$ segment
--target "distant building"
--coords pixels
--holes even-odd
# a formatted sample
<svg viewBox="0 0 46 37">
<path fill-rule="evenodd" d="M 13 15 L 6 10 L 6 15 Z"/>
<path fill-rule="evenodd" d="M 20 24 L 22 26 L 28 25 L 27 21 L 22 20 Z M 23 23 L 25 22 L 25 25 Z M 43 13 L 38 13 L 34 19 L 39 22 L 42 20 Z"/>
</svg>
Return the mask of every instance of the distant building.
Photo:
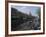
<svg viewBox="0 0 46 37">
<path fill-rule="evenodd" d="M 32 16 L 31 11 L 29 13 L 30 16 Z"/>
</svg>

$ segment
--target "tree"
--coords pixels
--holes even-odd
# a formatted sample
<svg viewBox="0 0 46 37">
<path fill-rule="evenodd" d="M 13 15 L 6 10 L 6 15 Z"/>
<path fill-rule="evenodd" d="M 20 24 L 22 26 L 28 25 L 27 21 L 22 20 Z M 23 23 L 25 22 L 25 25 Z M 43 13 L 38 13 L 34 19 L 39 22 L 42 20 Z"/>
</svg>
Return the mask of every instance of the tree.
<svg viewBox="0 0 46 37">
<path fill-rule="evenodd" d="M 41 9 L 39 7 L 36 13 L 39 17 L 41 13 L 40 14 Z"/>
</svg>

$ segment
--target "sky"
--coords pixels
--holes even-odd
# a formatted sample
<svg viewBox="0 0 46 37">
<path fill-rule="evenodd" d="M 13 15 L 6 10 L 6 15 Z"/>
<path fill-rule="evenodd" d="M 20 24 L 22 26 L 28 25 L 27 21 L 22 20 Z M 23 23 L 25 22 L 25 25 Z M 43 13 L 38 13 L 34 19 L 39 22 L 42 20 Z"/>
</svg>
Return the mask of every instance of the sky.
<svg viewBox="0 0 46 37">
<path fill-rule="evenodd" d="M 33 16 L 38 16 L 36 13 L 40 7 L 32 6 L 13 6 L 11 7 L 15 8 L 20 11 L 29 15 L 29 13 L 30 11 Z"/>
</svg>

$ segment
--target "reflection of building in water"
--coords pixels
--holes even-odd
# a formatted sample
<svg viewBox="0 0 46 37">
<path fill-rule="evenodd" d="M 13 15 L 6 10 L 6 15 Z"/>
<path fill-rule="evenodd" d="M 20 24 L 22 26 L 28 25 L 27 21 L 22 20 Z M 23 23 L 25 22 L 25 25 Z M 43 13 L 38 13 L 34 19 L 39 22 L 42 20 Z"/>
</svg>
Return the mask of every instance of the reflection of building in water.
<svg viewBox="0 0 46 37">
<path fill-rule="evenodd" d="M 39 18 L 36 16 L 34 20 L 34 29 L 36 29 L 36 30 L 40 28 L 38 27 L 39 25 L 39 20 L 38 22 Z"/>
</svg>

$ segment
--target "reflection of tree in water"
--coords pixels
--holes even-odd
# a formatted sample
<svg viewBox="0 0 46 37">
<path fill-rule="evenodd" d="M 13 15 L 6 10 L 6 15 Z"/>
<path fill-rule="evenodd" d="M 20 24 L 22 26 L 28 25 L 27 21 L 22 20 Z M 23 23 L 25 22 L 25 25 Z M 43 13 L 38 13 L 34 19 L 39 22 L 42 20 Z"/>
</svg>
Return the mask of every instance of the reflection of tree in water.
<svg viewBox="0 0 46 37">
<path fill-rule="evenodd" d="M 38 30 L 40 28 L 38 28 L 39 26 L 37 25 L 40 25 L 38 19 L 39 21 L 39 18 L 31 15 L 31 12 L 29 12 L 29 15 L 23 13 L 17 10 L 18 9 L 11 8 L 11 30 L 13 31 L 18 30 Z M 37 28 L 37 29 L 36 29 L 36 28 Z"/>
</svg>

